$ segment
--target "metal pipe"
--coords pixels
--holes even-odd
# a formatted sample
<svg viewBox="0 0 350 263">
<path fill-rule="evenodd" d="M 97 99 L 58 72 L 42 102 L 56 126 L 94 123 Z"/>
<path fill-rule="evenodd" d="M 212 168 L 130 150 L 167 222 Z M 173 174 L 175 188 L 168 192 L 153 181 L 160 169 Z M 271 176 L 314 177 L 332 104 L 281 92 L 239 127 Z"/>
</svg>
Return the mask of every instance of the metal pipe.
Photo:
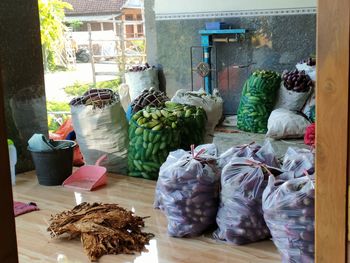
<svg viewBox="0 0 350 263">
<path fill-rule="evenodd" d="M 236 42 L 237 42 L 237 39 L 235 38 L 231 38 L 225 37 L 227 38 L 213 38 L 213 42 L 229 43 Z"/>
<path fill-rule="evenodd" d="M 203 62 L 207 63 L 210 67 L 211 70 L 211 47 L 203 47 Z M 208 94 L 212 94 L 211 72 L 210 70 L 207 76 L 205 76 L 204 80 L 206 92 Z"/>
</svg>

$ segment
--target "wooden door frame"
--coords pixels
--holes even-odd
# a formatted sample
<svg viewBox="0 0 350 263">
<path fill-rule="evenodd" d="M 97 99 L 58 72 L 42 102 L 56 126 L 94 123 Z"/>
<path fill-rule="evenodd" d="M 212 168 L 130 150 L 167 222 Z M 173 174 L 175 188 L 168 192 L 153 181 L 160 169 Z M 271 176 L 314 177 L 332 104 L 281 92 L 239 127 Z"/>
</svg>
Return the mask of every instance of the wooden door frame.
<svg viewBox="0 0 350 263">
<path fill-rule="evenodd" d="M 347 261 L 347 183 L 349 159 L 349 76 L 349 0 L 318 0 L 317 29 L 317 76 L 316 99 L 316 135 L 317 141 L 316 154 L 316 223 L 315 242 L 316 254 L 315 258 L 317 263 L 328 263 L 333 262 L 342 263 Z"/>
<path fill-rule="evenodd" d="M 14 213 L 13 208 L 13 202 L 12 189 L 10 168 L 9 161 L 5 120 L 5 118 L 3 88 L 2 76 L 0 67 L 0 137 L 0 162 L 1 166 L 0 183 L 1 190 L 0 191 L 0 208 L 0 242 L 1 246 L 0 253 L 0 261 L 3 262 L 14 263 L 18 262 L 17 247 Z"/>
</svg>

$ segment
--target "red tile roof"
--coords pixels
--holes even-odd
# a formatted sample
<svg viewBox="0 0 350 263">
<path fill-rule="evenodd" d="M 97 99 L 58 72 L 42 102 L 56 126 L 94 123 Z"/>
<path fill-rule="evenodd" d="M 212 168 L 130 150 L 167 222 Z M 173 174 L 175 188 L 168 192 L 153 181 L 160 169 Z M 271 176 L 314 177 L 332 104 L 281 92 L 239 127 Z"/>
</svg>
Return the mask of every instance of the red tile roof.
<svg viewBox="0 0 350 263">
<path fill-rule="evenodd" d="M 73 10 L 66 10 L 66 16 L 83 15 L 90 15 L 97 14 L 95 15 L 112 14 L 119 13 L 121 8 L 126 1 L 127 0 L 64 0 L 64 1 L 69 3 L 73 6 Z"/>
</svg>

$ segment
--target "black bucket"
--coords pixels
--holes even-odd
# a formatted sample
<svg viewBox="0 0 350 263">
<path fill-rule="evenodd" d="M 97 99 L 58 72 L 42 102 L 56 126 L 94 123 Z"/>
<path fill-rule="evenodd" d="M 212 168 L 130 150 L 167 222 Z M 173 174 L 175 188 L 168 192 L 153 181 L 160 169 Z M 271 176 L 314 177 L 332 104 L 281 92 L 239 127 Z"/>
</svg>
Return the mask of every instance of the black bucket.
<svg viewBox="0 0 350 263">
<path fill-rule="evenodd" d="M 72 174 L 73 160 L 73 150 L 76 145 L 75 141 L 62 140 L 58 141 L 54 141 L 52 144 L 55 146 L 61 145 L 59 144 L 70 142 L 71 144 L 64 148 L 50 151 L 36 151 L 28 147 L 28 149 L 31 153 L 32 157 L 34 163 L 39 184 L 47 186 L 61 185 L 65 179 L 66 179 Z"/>
</svg>

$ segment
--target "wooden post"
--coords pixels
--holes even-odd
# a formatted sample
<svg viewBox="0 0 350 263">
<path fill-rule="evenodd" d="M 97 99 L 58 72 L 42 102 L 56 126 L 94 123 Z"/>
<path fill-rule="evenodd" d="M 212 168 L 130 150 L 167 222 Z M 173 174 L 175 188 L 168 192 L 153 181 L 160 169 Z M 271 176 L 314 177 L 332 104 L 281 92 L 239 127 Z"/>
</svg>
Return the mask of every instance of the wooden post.
<svg viewBox="0 0 350 263">
<path fill-rule="evenodd" d="M 324 1 L 318 0 L 317 29 L 317 71 L 316 104 L 316 134 L 317 138 L 316 151 L 316 222 L 315 235 L 316 263 L 345 263 L 347 250 L 346 230 L 347 216 L 347 174 L 349 170 L 349 47 L 349 10 L 350 4 L 349 0 L 342 0 Z"/>
<path fill-rule="evenodd" d="M 117 35 L 116 21 L 114 15 L 112 19 L 113 23 L 113 30 L 116 37 Z"/>
<path fill-rule="evenodd" d="M 124 84 L 125 80 L 126 63 L 125 54 L 125 28 L 124 21 L 121 21 L 120 25 L 121 29 L 120 41 L 121 49 L 121 65 L 122 81 Z"/>
<path fill-rule="evenodd" d="M 143 58 L 142 59 L 143 63 L 146 63 L 147 59 L 147 54 L 146 52 L 147 48 L 146 43 L 147 45 L 146 36 L 145 24 L 144 11 L 144 4 L 141 9 L 142 24 L 143 30 L 143 37 L 142 35 L 144 45 L 144 49 L 142 53 L 146 55 L 141 57 Z"/>
<path fill-rule="evenodd" d="M 89 39 L 89 48 L 90 58 L 92 70 L 93 80 L 93 84 L 96 85 L 96 76 L 94 60 L 93 48 L 92 41 L 91 25 L 89 22 L 87 25 L 88 29 Z"/>
<path fill-rule="evenodd" d="M 0 196 L 1 203 L 0 216 L 0 242 L 1 246 L 0 253 L 0 262 L 14 263 L 18 262 L 17 250 L 17 246 L 14 215 L 12 189 L 10 168 L 9 161 L 9 157 L 7 141 L 6 126 L 5 121 L 4 100 L 3 85 L 1 76 L 2 76 L 0 67 L 0 158 L 1 168 L 0 183 L 1 187 Z"/>
</svg>

